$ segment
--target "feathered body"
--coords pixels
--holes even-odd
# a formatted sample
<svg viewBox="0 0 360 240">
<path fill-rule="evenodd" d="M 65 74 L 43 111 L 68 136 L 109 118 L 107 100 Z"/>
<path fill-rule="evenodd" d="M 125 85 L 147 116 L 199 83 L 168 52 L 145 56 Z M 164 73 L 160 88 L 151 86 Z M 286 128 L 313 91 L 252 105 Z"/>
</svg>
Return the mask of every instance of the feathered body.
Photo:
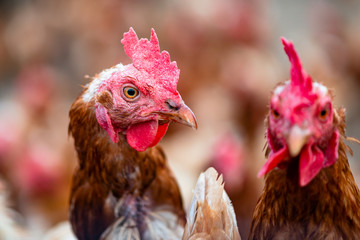
<svg viewBox="0 0 360 240">
<path fill-rule="evenodd" d="M 224 189 L 224 184 L 221 174 L 220 177 L 214 168 L 210 168 L 199 176 L 196 186 L 193 192 L 193 198 L 187 218 L 187 223 L 184 234 L 183 240 L 208 239 L 209 240 L 240 240 L 240 236 L 238 231 L 234 209 L 229 198 Z"/>
<path fill-rule="evenodd" d="M 180 192 L 177 184 L 166 162 L 166 158 L 160 147 L 152 147 L 157 144 L 165 133 L 170 121 L 178 121 L 196 128 L 196 122 L 194 116 L 184 103 L 176 90 L 176 85 L 179 72 L 174 62 L 170 62 L 169 56 L 167 52 L 160 53 L 157 38 L 153 30 L 151 40 L 139 39 L 131 28 L 124 36 L 123 43 L 127 54 L 133 59 L 133 63 L 125 66 L 120 64 L 104 71 L 95 77 L 91 83 L 87 85 L 81 95 L 76 99 L 71 108 L 69 130 L 75 141 L 75 146 L 79 160 L 79 166 L 74 175 L 71 196 L 70 222 L 78 239 L 141 239 L 180 239 L 182 234 L 185 218 Z"/>
<path fill-rule="evenodd" d="M 273 93 L 270 106 L 270 112 L 267 118 L 267 133 L 268 145 L 267 154 L 269 158 L 259 173 L 260 176 L 266 174 L 264 189 L 255 209 L 249 239 L 358 239 L 360 235 L 360 193 L 352 175 L 345 151 L 350 150 L 344 143 L 345 135 L 345 117 L 343 108 L 337 109 L 333 108 L 331 94 L 325 86 L 312 81 L 303 69 L 291 42 L 283 39 L 283 44 L 292 64 L 290 81 L 278 86 Z"/>
<path fill-rule="evenodd" d="M 97 239 L 118 217 L 127 215 L 131 218 L 138 219 L 137 226 L 145 228 L 145 222 L 140 222 L 150 210 L 154 210 L 156 206 L 168 205 L 170 209 L 178 219 L 178 225 L 183 227 L 185 218 L 179 188 L 167 165 L 164 153 L 160 148 L 156 147 L 144 152 L 139 152 L 130 147 L 123 138 L 117 143 L 113 143 L 97 122 L 93 108 L 85 104 L 80 97 L 74 104 L 70 113 L 73 124 L 69 126 L 74 139 L 79 158 L 79 169 L 74 173 L 71 198 L 71 220 L 75 232 L 79 239 Z M 124 207 L 117 206 L 122 198 Z M 118 209 L 118 216 L 115 215 L 115 209 Z M 136 213 L 138 216 L 131 215 Z"/>
</svg>

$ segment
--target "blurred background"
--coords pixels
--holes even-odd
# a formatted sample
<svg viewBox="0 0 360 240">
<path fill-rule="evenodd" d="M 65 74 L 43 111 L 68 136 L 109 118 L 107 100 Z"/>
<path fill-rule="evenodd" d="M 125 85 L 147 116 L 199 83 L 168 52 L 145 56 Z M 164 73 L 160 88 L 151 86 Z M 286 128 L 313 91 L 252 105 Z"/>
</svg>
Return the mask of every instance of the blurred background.
<svg viewBox="0 0 360 240">
<path fill-rule="evenodd" d="M 197 116 L 199 127 L 197 131 L 173 124 L 161 143 L 182 190 L 185 206 L 189 206 L 193 188 L 200 172 L 211 165 L 224 174 L 225 186 L 235 207 L 241 236 L 246 239 L 252 212 L 263 185 L 263 180 L 255 177 L 264 162 L 264 120 L 271 91 L 276 84 L 289 78 L 289 63 L 279 39 L 283 36 L 293 41 L 307 72 L 316 80 L 334 90 L 336 104 L 347 108 L 347 135 L 360 139 L 360 26 L 360 2 L 356 0 L 308 0 L 304 1 L 260 0 L 84 0 L 1 0 L 0 5 L 0 179 L 0 211 L 4 211 L 13 218 L 26 235 L 37 239 L 56 224 L 68 218 L 68 196 L 72 173 L 77 164 L 77 160 L 72 141 L 67 132 L 68 112 L 72 103 L 90 77 L 120 62 L 127 64 L 131 60 L 125 55 L 121 42 L 123 33 L 133 26 L 139 37 L 149 38 L 151 28 L 155 29 L 159 39 L 161 50 L 167 50 L 181 71 L 178 89 L 187 104 Z M 359 183 L 360 169 L 360 146 L 350 142 L 354 155 L 350 159 L 353 172 Z"/>
</svg>

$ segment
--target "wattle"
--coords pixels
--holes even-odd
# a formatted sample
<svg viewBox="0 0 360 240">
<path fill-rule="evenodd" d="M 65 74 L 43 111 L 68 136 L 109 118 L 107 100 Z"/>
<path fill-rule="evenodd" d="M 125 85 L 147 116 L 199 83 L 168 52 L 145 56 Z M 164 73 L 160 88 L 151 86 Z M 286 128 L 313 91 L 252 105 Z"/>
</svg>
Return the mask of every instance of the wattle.
<svg viewBox="0 0 360 240">
<path fill-rule="evenodd" d="M 323 150 L 319 148 L 319 146 L 311 142 L 304 146 L 300 154 L 299 165 L 299 186 L 305 186 L 311 182 L 315 178 L 322 168 L 328 167 L 335 163 L 338 157 L 339 138 L 340 134 L 339 134 L 338 130 L 335 130 L 330 139 L 328 143 L 327 148 Z M 269 158 L 262 168 L 258 174 L 258 178 L 266 174 L 274 168 L 278 166 L 281 162 L 289 156 L 288 148 L 285 144 L 282 148 L 276 151 L 272 150 L 270 153 Z M 270 148 L 274 147 L 270 140 L 269 143 Z"/>
<path fill-rule="evenodd" d="M 301 152 L 300 154 L 299 169 L 299 182 L 300 186 L 304 186 L 308 184 L 319 172 L 323 167 L 325 158 L 323 152 L 315 145 L 307 144 Z M 274 168 L 278 166 L 285 158 L 289 157 L 288 148 L 285 146 L 279 150 L 275 152 L 271 152 L 268 160 L 258 174 L 259 177 L 266 174 Z"/>
<path fill-rule="evenodd" d="M 259 172 L 258 175 L 258 177 L 260 177 L 266 174 L 274 168 L 280 163 L 287 157 L 289 156 L 287 146 L 285 145 L 279 150 L 275 152 L 271 152 L 267 161 Z"/>
<path fill-rule="evenodd" d="M 317 145 L 311 143 L 306 145 L 302 151 L 300 156 L 299 171 L 300 176 L 299 181 L 300 186 L 305 186 L 310 183 L 322 169 L 330 166 L 335 163 L 338 158 L 339 137 L 340 135 L 338 130 L 336 129 L 332 135 L 329 141 L 325 150 L 321 150 Z"/>
<path fill-rule="evenodd" d="M 130 146 L 136 150 L 142 152 L 140 151 L 145 151 L 147 148 L 155 146 L 162 138 L 165 134 L 169 125 L 169 123 L 159 125 L 158 121 L 154 120 L 150 120 L 152 121 L 148 121 L 130 125 L 126 132 L 127 141 Z"/>
<path fill-rule="evenodd" d="M 306 186 L 312 180 L 313 180 L 323 167 L 325 158 L 323 152 L 315 145 L 309 144 L 305 146 L 305 147 L 302 151 L 300 156 L 299 169 L 299 182 L 300 186 Z"/>
</svg>

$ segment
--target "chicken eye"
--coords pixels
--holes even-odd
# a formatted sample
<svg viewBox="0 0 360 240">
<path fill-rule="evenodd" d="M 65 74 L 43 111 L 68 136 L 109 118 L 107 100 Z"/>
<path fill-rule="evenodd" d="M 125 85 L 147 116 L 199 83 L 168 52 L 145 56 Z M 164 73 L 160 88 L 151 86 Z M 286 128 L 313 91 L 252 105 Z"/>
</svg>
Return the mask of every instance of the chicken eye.
<svg viewBox="0 0 360 240">
<path fill-rule="evenodd" d="M 138 88 L 137 90 L 135 87 L 127 86 L 123 88 L 123 92 L 125 97 L 131 100 L 135 99 L 139 94 Z"/>
<path fill-rule="evenodd" d="M 277 110 L 273 109 L 272 109 L 271 113 L 274 119 L 279 119 L 280 115 L 280 114 Z"/>
<path fill-rule="evenodd" d="M 329 115 L 329 108 L 325 108 L 323 109 L 319 112 L 319 116 L 318 116 L 320 120 L 326 120 Z"/>
</svg>

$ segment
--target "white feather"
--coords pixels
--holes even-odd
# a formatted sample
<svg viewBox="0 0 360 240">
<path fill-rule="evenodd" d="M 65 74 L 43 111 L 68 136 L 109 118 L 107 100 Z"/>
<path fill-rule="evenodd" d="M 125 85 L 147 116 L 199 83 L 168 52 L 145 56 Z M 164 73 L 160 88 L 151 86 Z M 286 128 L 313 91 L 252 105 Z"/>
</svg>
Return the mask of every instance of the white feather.
<svg viewBox="0 0 360 240">
<path fill-rule="evenodd" d="M 234 210 L 230 200 L 224 189 L 223 179 L 221 175 L 219 176 L 217 172 L 214 168 L 210 168 L 200 175 L 193 193 L 193 198 L 187 218 L 187 223 L 183 237 L 184 240 L 203 239 L 219 239 L 240 240 L 240 236 L 238 231 L 236 219 Z"/>
<path fill-rule="evenodd" d="M 97 77 L 93 79 L 93 81 L 89 83 L 88 88 L 82 97 L 84 102 L 89 102 L 96 94 L 99 88 L 103 82 L 111 77 L 115 72 L 122 71 L 124 70 L 124 66 L 121 64 L 119 64 L 111 68 L 103 70 Z"/>
<path fill-rule="evenodd" d="M 122 216 L 103 233 L 101 237 L 102 240 L 154 240 L 152 239 L 161 240 L 180 240 L 184 231 L 183 227 L 179 225 L 178 216 L 171 211 L 170 207 L 165 206 L 161 206 L 154 209 L 147 209 L 146 212 L 141 220 L 144 222 L 144 232 L 140 233 L 137 221 L 138 215 L 133 213 L 126 216 Z M 137 203 L 134 201 L 124 201 L 123 198 L 116 205 L 115 211 L 115 215 L 119 215 L 122 208 L 129 208 L 134 209 L 131 205 Z"/>
<path fill-rule="evenodd" d="M 328 90 L 327 87 L 317 82 L 313 82 L 313 87 L 316 89 L 324 96 L 328 94 Z"/>
</svg>

